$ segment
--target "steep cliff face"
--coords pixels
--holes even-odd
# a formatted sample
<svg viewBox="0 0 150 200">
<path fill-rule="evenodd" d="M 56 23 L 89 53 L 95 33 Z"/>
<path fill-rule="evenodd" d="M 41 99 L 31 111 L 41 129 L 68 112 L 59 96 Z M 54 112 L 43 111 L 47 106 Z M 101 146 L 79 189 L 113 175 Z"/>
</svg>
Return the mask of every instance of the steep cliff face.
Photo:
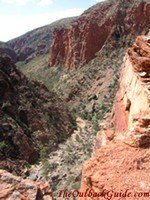
<svg viewBox="0 0 150 200">
<path fill-rule="evenodd" d="M 149 25 L 150 5 L 149 1 L 145 0 L 144 1 L 140 0 L 139 1 L 133 0 L 124 0 L 118 1 L 114 0 L 100 3 L 94 6 L 82 14 L 76 21 L 71 24 L 69 28 L 65 29 L 56 29 L 53 33 L 53 39 L 51 49 L 49 64 L 50 66 L 59 65 L 63 65 L 69 68 L 73 68 L 87 63 L 91 60 L 96 57 L 96 53 L 102 49 L 105 45 L 109 45 L 110 42 L 115 44 L 117 42 L 122 39 L 126 40 L 131 37 L 142 33 L 142 31 L 147 32 Z"/>
<path fill-rule="evenodd" d="M 45 146 L 48 146 L 50 151 L 60 142 L 65 140 L 72 132 L 74 128 L 75 123 L 72 117 L 66 107 L 64 103 L 53 93 L 48 91 L 48 89 L 42 84 L 36 81 L 32 82 L 27 79 L 19 70 L 17 70 L 13 62 L 7 57 L 0 57 L 0 167 L 13 171 L 16 166 L 16 173 L 19 173 L 17 166 L 21 168 L 20 160 L 26 161 L 30 163 L 34 163 L 39 156 L 39 150 Z"/>
<path fill-rule="evenodd" d="M 143 198 L 149 199 L 149 196 L 144 196 L 144 192 L 149 192 L 149 178 L 146 174 L 150 172 L 150 148 L 149 150 L 150 142 L 150 92 L 149 88 L 150 78 L 150 36 L 141 36 L 136 39 L 136 41 L 132 47 L 133 48 L 129 48 L 123 62 L 123 68 L 121 77 L 120 88 L 117 94 L 112 116 L 112 120 L 114 124 L 113 128 L 109 129 L 110 123 L 109 119 L 105 124 L 105 128 L 98 133 L 95 144 L 95 156 L 85 163 L 83 170 L 82 182 L 81 187 L 81 191 L 88 191 L 84 197 L 78 199 L 92 199 L 96 200 L 103 199 L 116 199 L 120 197 L 120 199 L 126 199 L 130 198 L 139 200 Z"/>
<path fill-rule="evenodd" d="M 129 49 L 124 59 L 124 68 L 121 77 L 120 90 L 119 90 L 114 108 L 114 115 L 115 131 L 116 133 L 127 132 L 126 134 L 130 138 L 133 145 L 137 145 L 139 146 L 149 142 L 150 140 L 149 132 L 150 118 L 150 60 L 150 40 L 149 36 L 146 37 L 142 36 L 137 38 L 135 43 L 132 48 Z"/>
</svg>

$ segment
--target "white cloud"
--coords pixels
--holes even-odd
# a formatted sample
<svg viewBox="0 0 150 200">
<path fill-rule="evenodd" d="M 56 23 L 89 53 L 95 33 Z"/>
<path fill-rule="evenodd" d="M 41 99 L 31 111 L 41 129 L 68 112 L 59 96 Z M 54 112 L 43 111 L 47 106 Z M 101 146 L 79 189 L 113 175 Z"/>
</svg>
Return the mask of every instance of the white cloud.
<svg viewBox="0 0 150 200">
<path fill-rule="evenodd" d="M 1 2 L 11 4 L 15 4 L 20 6 L 24 5 L 31 0 L 1 0 Z"/>
<path fill-rule="evenodd" d="M 48 13 L 50 12 L 45 13 L 28 15 L 27 16 L 25 15 L 1 15 L 0 25 L 1 29 L 0 34 L 0 41 L 6 41 L 10 39 L 14 38 L 25 33 L 26 32 L 47 24 L 49 24 L 59 19 L 67 17 L 76 16 L 80 15 L 84 10 L 81 8 L 75 8 L 71 9 L 63 10 L 58 12 L 54 12 Z"/>
<path fill-rule="evenodd" d="M 53 4 L 53 1 L 55 0 L 0 0 L 1 2 L 9 4 L 14 4 L 20 6 L 26 5 L 26 4 L 30 2 L 30 3 L 33 2 L 34 3 L 38 6 L 43 6 L 41 7 L 47 6 Z"/>
<path fill-rule="evenodd" d="M 53 4 L 53 0 L 41 0 L 36 4 L 39 6 L 43 6 L 41 7 L 46 6 Z"/>
</svg>

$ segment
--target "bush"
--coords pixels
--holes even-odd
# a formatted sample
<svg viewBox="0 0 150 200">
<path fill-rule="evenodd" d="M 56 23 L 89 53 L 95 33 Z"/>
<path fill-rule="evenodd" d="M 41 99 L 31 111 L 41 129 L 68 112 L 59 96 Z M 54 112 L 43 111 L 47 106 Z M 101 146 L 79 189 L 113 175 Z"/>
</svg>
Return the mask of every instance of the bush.
<svg viewBox="0 0 150 200">
<path fill-rule="evenodd" d="M 47 158 L 50 152 L 50 149 L 47 145 L 46 147 L 43 147 L 40 152 L 40 160 L 44 162 Z"/>
</svg>

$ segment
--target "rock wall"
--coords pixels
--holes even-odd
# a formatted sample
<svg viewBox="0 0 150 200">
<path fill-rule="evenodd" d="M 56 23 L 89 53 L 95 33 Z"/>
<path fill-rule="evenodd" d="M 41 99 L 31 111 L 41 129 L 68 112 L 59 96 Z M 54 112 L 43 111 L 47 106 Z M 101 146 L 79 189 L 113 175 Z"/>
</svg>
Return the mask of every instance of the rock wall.
<svg viewBox="0 0 150 200">
<path fill-rule="evenodd" d="M 107 43 L 114 42 L 112 43 L 118 42 L 123 39 L 127 41 L 121 41 L 126 43 L 130 36 L 134 36 L 142 33 L 142 31 L 148 32 L 149 25 L 150 5 L 148 1 L 124 0 L 120 1 L 108 1 L 100 3 L 94 6 L 81 15 L 80 17 L 67 28 L 57 29 L 53 32 L 53 37 L 50 54 L 49 66 L 62 65 L 66 66 L 68 68 L 73 68 L 87 63 L 91 60 L 96 57 L 96 53 L 102 49 L 103 45 L 107 45 Z"/>
<path fill-rule="evenodd" d="M 139 36 L 136 40 L 133 46 L 127 50 L 123 63 L 123 68 L 120 80 L 120 88 L 117 94 L 112 114 L 112 121 L 114 125 L 111 129 L 106 127 L 110 127 L 110 119 L 105 122 L 105 128 L 101 130 L 96 137 L 95 154 L 93 157 L 84 164 L 82 177 L 81 190 L 84 196 L 78 199 L 86 200 L 115 199 L 130 199 L 128 198 L 139 200 L 144 199 L 148 200 L 150 196 L 149 191 L 149 178 L 147 175 L 150 171 L 150 127 L 150 49 L 150 36 Z M 143 195 L 147 192 L 147 196 Z"/>
</svg>

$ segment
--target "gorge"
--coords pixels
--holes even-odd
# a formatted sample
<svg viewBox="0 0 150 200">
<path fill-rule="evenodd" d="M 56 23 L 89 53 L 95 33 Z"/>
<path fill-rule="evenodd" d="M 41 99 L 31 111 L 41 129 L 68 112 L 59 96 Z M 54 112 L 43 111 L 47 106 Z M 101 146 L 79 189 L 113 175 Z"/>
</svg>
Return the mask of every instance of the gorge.
<svg viewBox="0 0 150 200">
<path fill-rule="evenodd" d="M 75 199 L 95 200 L 108 199 L 108 195 L 112 195 L 111 199 L 117 199 L 114 194 L 118 192 L 120 195 L 124 192 L 130 193 L 130 199 L 150 199 L 143 194 L 149 191 L 150 182 L 148 174 L 150 169 L 150 92 L 150 4 L 149 0 L 109 0 L 98 3 L 87 10 L 80 16 L 61 20 L 49 25 L 31 31 L 6 43 L 0 42 L 0 173 L 0 199 L 47 200 L 64 200 L 63 196 L 58 198 L 58 191 L 63 190 L 84 192 L 88 190 L 99 196 L 84 196 Z"/>
</svg>

